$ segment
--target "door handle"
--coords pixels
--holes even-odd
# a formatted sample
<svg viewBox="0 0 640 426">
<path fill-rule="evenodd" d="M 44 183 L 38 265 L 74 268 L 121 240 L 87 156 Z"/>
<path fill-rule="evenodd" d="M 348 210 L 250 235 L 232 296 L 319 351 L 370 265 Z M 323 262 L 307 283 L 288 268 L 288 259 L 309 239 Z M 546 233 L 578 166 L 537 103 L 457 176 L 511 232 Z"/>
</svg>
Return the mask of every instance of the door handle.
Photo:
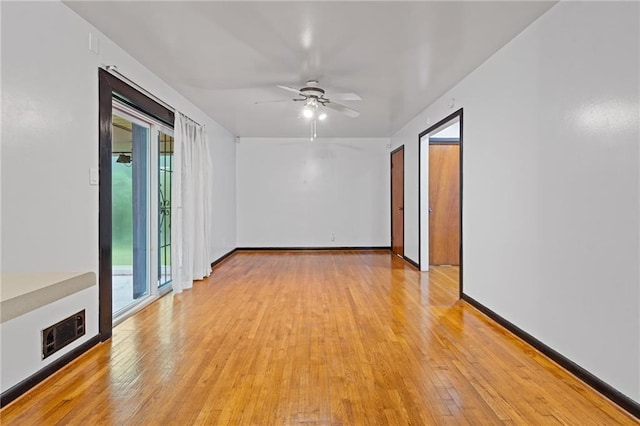
<svg viewBox="0 0 640 426">
<path fill-rule="evenodd" d="M 402 207 L 397 208 L 402 211 L 405 209 Z"/>
</svg>

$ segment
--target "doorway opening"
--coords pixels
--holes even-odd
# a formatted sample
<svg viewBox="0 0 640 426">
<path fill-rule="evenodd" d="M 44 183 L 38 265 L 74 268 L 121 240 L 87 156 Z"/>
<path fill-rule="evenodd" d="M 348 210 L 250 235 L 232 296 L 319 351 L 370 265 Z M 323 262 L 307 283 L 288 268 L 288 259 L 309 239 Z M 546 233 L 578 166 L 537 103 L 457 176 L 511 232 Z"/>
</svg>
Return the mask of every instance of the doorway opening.
<svg viewBox="0 0 640 426">
<path fill-rule="evenodd" d="M 99 69 L 99 244 L 99 331 L 102 342 L 110 337 L 114 323 L 119 322 L 170 290 L 171 275 L 170 271 L 171 259 L 170 221 L 171 201 L 170 195 L 173 151 L 173 112 L 104 70 Z"/>
<path fill-rule="evenodd" d="M 391 251 L 399 257 L 404 258 L 404 145 L 392 151 L 391 156 L 390 164 L 391 170 Z"/>
<path fill-rule="evenodd" d="M 462 296 L 463 259 L 462 216 L 463 208 L 462 199 L 463 123 L 463 110 L 460 109 L 419 134 L 419 265 L 421 271 L 427 271 L 433 268 L 453 268 L 458 278 L 459 296 Z"/>
</svg>

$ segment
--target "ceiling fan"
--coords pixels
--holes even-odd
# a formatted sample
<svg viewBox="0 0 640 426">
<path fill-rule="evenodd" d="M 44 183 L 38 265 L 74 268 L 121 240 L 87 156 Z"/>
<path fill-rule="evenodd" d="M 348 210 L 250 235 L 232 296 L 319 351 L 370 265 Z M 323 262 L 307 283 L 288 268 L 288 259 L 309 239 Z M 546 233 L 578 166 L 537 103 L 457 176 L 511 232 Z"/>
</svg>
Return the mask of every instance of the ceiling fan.
<svg viewBox="0 0 640 426">
<path fill-rule="evenodd" d="M 311 140 L 316 139 L 316 120 L 326 120 L 327 114 L 319 108 L 324 107 L 339 112 L 349 117 L 354 118 L 360 115 L 358 111 L 336 102 L 334 100 L 351 101 L 360 101 L 361 97 L 354 93 L 340 93 L 332 94 L 330 99 L 326 94 L 325 90 L 319 86 L 318 80 L 308 80 L 302 88 L 298 89 L 281 85 L 276 86 L 279 88 L 296 94 L 298 97 L 291 99 L 295 102 L 304 102 L 304 106 L 302 110 L 302 116 L 311 120 Z M 289 99 L 284 100 L 279 100 L 260 102 L 255 103 L 285 102 L 290 100 Z"/>
<path fill-rule="evenodd" d="M 310 80 L 305 83 L 305 86 L 299 89 L 292 88 L 287 86 L 279 85 L 276 87 L 296 94 L 301 98 L 294 98 L 293 101 L 305 102 L 305 107 L 312 107 L 302 111 L 303 115 L 308 118 L 313 118 L 303 111 L 308 111 L 317 112 L 317 107 L 322 106 L 344 114 L 352 118 L 358 117 L 360 114 L 358 111 L 336 102 L 336 100 L 349 101 L 360 101 L 361 97 L 354 93 L 338 93 L 331 95 L 331 99 L 328 98 L 324 89 L 320 87 L 318 81 L 314 80 Z"/>
</svg>

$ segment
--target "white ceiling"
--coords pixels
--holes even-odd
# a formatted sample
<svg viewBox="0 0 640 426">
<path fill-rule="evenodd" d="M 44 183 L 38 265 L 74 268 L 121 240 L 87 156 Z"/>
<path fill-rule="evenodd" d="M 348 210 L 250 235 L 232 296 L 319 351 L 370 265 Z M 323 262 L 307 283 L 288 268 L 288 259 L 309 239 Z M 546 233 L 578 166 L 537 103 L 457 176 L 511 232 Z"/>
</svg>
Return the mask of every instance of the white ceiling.
<svg viewBox="0 0 640 426">
<path fill-rule="evenodd" d="M 352 119 L 329 110 L 327 121 L 318 124 L 318 137 L 386 137 L 391 135 L 508 42 L 550 7 L 554 2 L 497 1 L 357 2 L 249 2 L 84 1 L 65 3 L 142 63 L 234 134 L 244 137 L 305 137 L 309 135 L 309 125 L 299 114 L 302 104 L 291 102 L 254 104 L 259 101 L 291 98 L 290 94 L 277 88 L 278 84 L 299 87 L 308 79 L 317 79 L 331 98 L 331 92 L 355 92 L 363 98 L 360 102 L 346 101 L 342 103 L 361 112 L 360 117 Z"/>
</svg>

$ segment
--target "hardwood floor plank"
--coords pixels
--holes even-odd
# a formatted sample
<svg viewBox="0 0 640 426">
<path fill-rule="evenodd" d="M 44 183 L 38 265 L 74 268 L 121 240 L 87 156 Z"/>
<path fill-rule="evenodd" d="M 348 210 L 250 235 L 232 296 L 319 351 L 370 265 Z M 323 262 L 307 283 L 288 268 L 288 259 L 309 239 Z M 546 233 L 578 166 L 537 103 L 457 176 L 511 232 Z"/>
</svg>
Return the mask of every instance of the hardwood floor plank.
<svg viewBox="0 0 640 426">
<path fill-rule="evenodd" d="M 127 425 L 131 424 L 309 425 L 549 424 L 584 425 L 639 424 L 635 419 L 463 301 L 458 300 L 458 268 L 442 266 L 422 274 L 387 251 L 347 251 L 237 252 L 215 268 L 212 275 L 180 295 L 168 295 L 115 327 L 112 339 L 97 346 L 0 411 L 1 424 Z"/>
</svg>

